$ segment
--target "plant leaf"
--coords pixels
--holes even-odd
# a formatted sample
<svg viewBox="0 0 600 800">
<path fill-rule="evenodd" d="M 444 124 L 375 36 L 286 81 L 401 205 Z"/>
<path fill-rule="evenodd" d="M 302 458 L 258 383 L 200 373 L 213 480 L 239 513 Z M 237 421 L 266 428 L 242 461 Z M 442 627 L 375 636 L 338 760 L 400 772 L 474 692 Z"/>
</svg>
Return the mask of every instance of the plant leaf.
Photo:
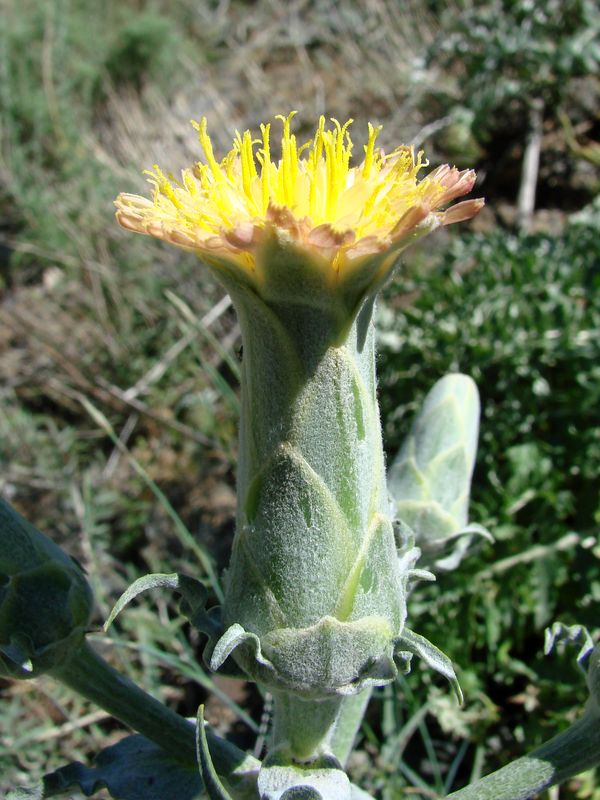
<svg viewBox="0 0 600 800">
<path fill-rule="evenodd" d="M 207 589 L 201 581 L 181 573 L 152 573 L 140 577 L 134 581 L 118 599 L 104 625 L 104 631 L 108 629 L 122 610 L 134 599 L 143 592 L 156 588 L 168 588 L 176 591 L 183 597 L 180 610 L 192 624 L 200 630 L 210 635 L 220 634 L 221 630 L 218 620 L 214 616 L 207 613 L 205 607 L 208 595 Z"/>
<path fill-rule="evenodd" d="M 44 800 L 79 789 L 85 796 L 90 797 L 103 788 L 107 789 L 115 800 L 199 800 L 206 797 L 206 792 L 195 760 L 187 763 L 178 760 L 168 754 L 160 747 L 141 735 L 131 735 L 98 753 L 92 768 L 76 761 L 47 775 L 34 787 L 15 789 L 8 794 L 6 800 Z M 256 797 L 256 778 L 261 763 L 208 730 L 203 732 L 205 740 L 209 740 L 216 766 L 220 773 L 235 789 L 235 797 L 245 800 Z"/>
<path fill-rule="evenodd" d="M 181 763 L 158 746 L 140 735 L 132 735 L 101 751 L 97 756 L 93 767 L 87 767 L 79 762 L 75 762 L 46 775 L 41 783 L 30 789 L 17 789 L 9 793 L 7 800 L 42 800 L 67 793 L 75 788 L 79 789 L 86 797 L 90 797 L 101 789 L 106 788 L 115 800 L 200 800 L 203 794 L 203 785 L 195 765 Z"/>
<path fill-rule="evenodd" d="M 140 594 L 146 591 L 157 587 L 175 589 L 178 585 L 178 577 L 177 573 L 152 573 L 140 577 L 131 584 L 119 598 L 113 607 L 103 627 L 106 632 L 121 611 L 134 599 Z"/>
<path fill-rule="evenodd" d="M 462 692 L 451 661 L 447 656 L 427 639 L 405 627 L 400 638 L 396 649 L 401 652 L 403 648 L 424 660 L 427 665 L 441 674 L 451 683 L 459 703 L 462 704 L 463 700 Z"/>
<path fill-rule="evenodd" d="M 233 800 L 222 784 L 216 771 L 213 764 L 208 746 L 204 722 L 204 706 L 200 705 L 198 709 L 196 732 L 196 747 L 199 771 L 205 784 L 206 790 L 211 800 Z"/>
<path fill-rule="evenodd" d="M 549 655 L 556 646 L 564 646 L 567 644 L 579 644 L 580 648 L 577 658 L 578 665 L 585 671 L 584 663 L 594 648 L 594 642 L 588 630 L 583 626 L 578 624 L 572 625 L 566 625 L 560 622 L 555 622 L 551 628 L 547 628 L 545 632 L 545 640 L 544 651 L 545 655 Z"/>
</svg>

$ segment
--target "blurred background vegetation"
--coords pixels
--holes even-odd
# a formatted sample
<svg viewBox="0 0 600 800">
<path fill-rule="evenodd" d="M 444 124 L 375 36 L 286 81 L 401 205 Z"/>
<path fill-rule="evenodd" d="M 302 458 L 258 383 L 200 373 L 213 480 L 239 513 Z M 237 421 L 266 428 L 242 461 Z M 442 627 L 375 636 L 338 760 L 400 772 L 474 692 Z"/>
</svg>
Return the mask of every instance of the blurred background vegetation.
<svg viewBox="0 0 600 800">
<path fill-rule="evenodd" d="M 481 444 L 473 491 L 472 519 L 488 525 L 497 542 L 478 544 L 458 569 L 412 595 L 410 626 L 431 638 L 455 660 L 467 698 L 458 710 L 445 687 L 419 667 L 398 686 L 380 691 L 372 703 L 350 769 L 377 798 L 435 797 L 529 749 L 566 725 L 581 707 L 587 694 L 570 654 L 543 657 L 543 629 L 555 619 L 597 627 L 600 592 L 599 496 L 600 454 L 600 143 L 600 10 L 595 0 L 348 0 L 104 0 L 1 0 L 0 48 L 0 490 L 22 513 L 84 561 L 97 594 L 98 625 L 127 583 L 144 572 L 182 570 L 201 576 L 226 565 L 234 514 L 239 331 L 229 303 L 193 257 L 117 228 L 111 204 L 118 191 L 145 191 L 142 169 L 156 163 L 174 172 L 199 156 L 190 120 L 206 114 L 217 152 L 227 148 L 235 131 L 298 108 L 299 135 L 309 134 L 320 114 L 353 120 L 357 145 L 370 121 L 383 124 L 382 145 L 423 145 L 432 166 L 447 161 L 476 168 L 487 207 L 473 223 L 436 234 L 411 253 L 380 305 L 380 392 L 387 447 L 392 458 L 425 391 L 448 369 L 472 374 L 482 394 Z M 182 713 L 191 714 L 207 695 L 210 721 L 245 747 L 252 747 L 263 703 L 252 687 L 208 676 L 196 662 L 202 646 L 178 619 L 169 597 L 157 595 L 130 608 L 110 635 L 93 638 L 114 662 Z M 75 758 L 83 759 L 123 733 L 117 725 L 49 681 L 1 685 L 0 792 Z M 591 773 L 546 798 L 600 798 Z"/>
</svg>

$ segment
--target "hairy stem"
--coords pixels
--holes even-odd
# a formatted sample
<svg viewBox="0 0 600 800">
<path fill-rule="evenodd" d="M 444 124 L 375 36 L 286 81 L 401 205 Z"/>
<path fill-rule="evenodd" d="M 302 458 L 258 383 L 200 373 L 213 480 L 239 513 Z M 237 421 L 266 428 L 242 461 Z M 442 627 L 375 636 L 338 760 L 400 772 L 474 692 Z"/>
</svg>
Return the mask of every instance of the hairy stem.
<svg viewBox="0 0 600 800">
<path fill-rule="evenodd" d="M 345 698 L 337 696 L 322 701 L 306 700 L 285 692 L 274 692 L 272 747 L 273 751 L 282 748 L 289 751 L 298 760 L 311 760 L 329 750 L 332 736 Z"/>
</svg>

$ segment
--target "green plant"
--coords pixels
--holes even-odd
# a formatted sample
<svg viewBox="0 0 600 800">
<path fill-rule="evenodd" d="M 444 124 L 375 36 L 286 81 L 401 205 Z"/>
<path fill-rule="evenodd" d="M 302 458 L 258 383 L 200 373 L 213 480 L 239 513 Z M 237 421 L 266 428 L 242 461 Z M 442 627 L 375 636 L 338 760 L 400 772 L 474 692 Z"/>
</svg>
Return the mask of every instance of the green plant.
<svg viewBox="0 0 600 800">
<path fill-rule="evenodd" d="M 394 284 L 380 315 L 381 341 L 379 355 L 381 398 L 388 449 L 394 455 L 408 429 L 415 407 L 439 374 L 468 368 L 482 394 L 482 432 L 472 490 L 471 516 L 494 533 L 494 553 L 485 545 L 473 550 L 460 569 L 439 576 L 437 586 L 421 586 L 411 606 L 426 636 L 443 626 L 447 651 L 462 668 L 461 677 L 484 701 L 479 716 L 475 714 L 469 734 L 482 742 L 495 736 L 496 746 L 487 748 L 490 766 L 513 752 L 493 709 L 513 697 L 514 714 L 529 741 L 542 742 L 548 725 L 569 719 L 572 697 L 562 664 L 554 670 L 540 654 L 542 630 L 558 614 L 567 621 L 579 620 L 593 628 L 599 576 L 596 543 L 599 509 L 594 477 L 600 468 L 600 432 L 596 411 L 600 399 L 597 363 L 600 353 L 595 331 L 600 323 L 597 265 L 599 254 L 592 208 L 568 225 L 563 235 L 513 236 L 496 233 L 471 236 L 452 243 L 438 267 L 405 275 Z M 539 712 L 518 711 L 529 696 Z M 407 308 L 400 297 L 408 291 L 413 300 Z"/>
<path fill-rule="evenodd" d="M 466 4 L 457 14 L 455 8 L 446 8 L 440 32 L 428 49 L 428 64 L 456 71 L 464 106 L 473 113 L 465 128 L 485 140 L 497 126 L 515 127 L 523 133 L 523 159 L 518 201 L 519 222 L 524 229 L 528 228 L 535 203 L 535 195 L 545 122 L 552 120 L 557 123 L 559 114 L 570 94 L 573 79 L 596 74 L 600 63 L 600 15 L 596 4 L 587 0 L 540 2 L 536 0 L 495 0 Z"/>
<path fill-rule="evenodd" d="M 44 665 L 55 677 L 143 734 L 102 752 L 93 770 L 74 763 L 46 776 L 33 794 L 48 798 L 78 784 L 87 794 L 101 780 L 115 796 L 192 798 L 206 793 L 212 800 L 310 798 L 359 800 L 369 795 L 351 784 L 344 768 L 373 686 L 385 685 L 410 668 L 414 654 L 446 677 L 462 697 L 451 661 L 429 641 L 406 626 L 408 592 L 415 581 L 434 577 L 416 566 L 418 540 L 438 550 L 457 534 L 468 534 L 466 504 L 474 457 L 478 412 L 477 391 L 463 376 L 447 376 L 431 390 L 395 465 L 387 487 L 376 388 L 373 314 L 376 296 L 393 271 L 401 251 L 436 228 L 473 217 L 483 205 L 479 199 L 450 203 L 472 190 L 475 173 L 442 166 L 418 181 L 423 156 L 403 146 L 386 156 L 374 147 L 379 130 L 370 125 L 363 163 L 351 168 L 349 127 L 321 119 L 314 138 L 299 150 L 291 125 L 292 114 L 284 118 L 280 162 L 270 160 L 270 126 L 262 126 L 259 152 L 249 131 L 237 136 L 228 157 L 217 163 L 204 120 L 196 126 L 206 159 L 174 181 L 157 167 L 150 173 L 154 199 L 125 194 L 117 198 L 117 219 L 123 227 L 163 239 L 197 253 L 230 294 L 239 316 L 244 346 L 236 539 L 222 587 L 204 550 L 189 535 L 171 504 L 135 459 L 130 462 L 167 511 L 182 541 L 195 552 L 208 583 L 183 573 L 155 573 L 134 581 L 110 614 L 107 627 L 131 600 L 148 589 L 168 588 L 180 596 L 180 613 L 208 639 L 204 657 L 211 669 L 243 674 L 273 696 L 273 718 L 264 760 L 251 757 L 206 729 L 201 706 L 195 728 L 111 668 L 84 641 L 81 620 L 74 618 L 73 641 L 66 649 L 62 607 L 52 600 L 45 611 L 43 648 L 56 647 L 61 659 Z M 583 717 L 535 752 L 452 796 L 520 800 L 598 762 L 597 652 L 588 636 L 580 654 L 588 679 L 590 701 Z M 39 656 L 38 629 L 30 620 L 36 597 L 27 593 L 26 615 L 0 617 L 0 642 L 7 669 L 22 676 Z M 41 535 L 5 504 L 1 521 L 5 555 L 10 560 L 0 611 L 11 610 L 22 572 L 30 568 L 22 547 L 9 557 L 15 541 L 38 542 L 42 552 L 52 550 Z M 121 451 L 125 449 L 107 419 L 84 397 L 79 400 Z M 552 638 L 576 640 L 583 630 L 558 627 Z M 456 566 L 462 552 L 456 553 L 445 568 Z M 223 608 L 210 602 L 209 585 Z M 39 591 L 54 590 L 50 579 Z M 69 561 L 58 552 L 53 561 Z"/>
</svg>

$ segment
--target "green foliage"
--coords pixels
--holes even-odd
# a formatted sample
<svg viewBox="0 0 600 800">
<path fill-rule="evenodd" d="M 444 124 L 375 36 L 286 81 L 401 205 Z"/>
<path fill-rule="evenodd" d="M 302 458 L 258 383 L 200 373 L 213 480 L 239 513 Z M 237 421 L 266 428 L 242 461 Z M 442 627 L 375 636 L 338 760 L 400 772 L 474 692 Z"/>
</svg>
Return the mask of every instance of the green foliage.
<svg viewBox="0 0 600 800">
<path fill-rule="evenodd" d="M 79 649 L 90 620 L 93 603 L 92 593 L 81 566 L 16 512 L 8 503 L 0 498 L 0 677 L 31 678 L 54 668 Z"/>
<path fill-rule="evenodd" d="M 178 44 L 178 38 L 172 19 L 147 12 L 143 14 L 132 14 L 109 47 L 104 60 L 104 68 L 113 84 L 131 83 L 139 90 L 143 82 L 152 79 L 166 80 L 171 76 L 176 68 L 176 63 L 171 54 Z"/>
<path fill-rule="evenodd" d="M 1 370 L 9 388 L 0 387 L 0 462 L 6 465 L 1 488 L 42 526 L 51 520 L 61 540 L 80 543 L 104 618 L 112 599 L 141 571 L 190 567 L 187 538 L 155 496 L 159 485 L 192 532 L 225 560 L 229 545 L 236 406 L 232 316 L 208 337 L 195 318 L 218 298 L 192 259 L 120 232 L 112 222 L 111 201 L 118 190 L 143 183 L 136 171 L 154 149 L 179 144 L 186 118 L 204 112 L 256 122 L 257 108 L 323 107 L 324 112 L 386 121 L 387 144 L 431 121 L 431 114 L 453 112 L 440 155 L 468 168 L 498 144 L 494 133 L 520 119 L 532 96 L 562 99 L 575 126 L 583 117 L 570 106 L 594 107 L 593 79 L 573 87 L 571 78 L 597 65 L 598 12 L 593 3 L 477 2 L 406 4 L 418 13 L 388 15 L 388 4 L 338 6 L 327 0 L 300 12 L 269 2 L 199 3 L 159 0 L 140 13 L 140 2 L 107 0 L 98 22 L 98 3 L 91 0 L 4 0 L 0 31 L 0 228 L 10 239 L 0 243 L 0 286 L 11 287 L 0 320 Z M 398 312 L 383 349 L 381 392 L 391 453 L 395 453 L 423 394 L 448 368 L 473 374 L 484 395 L 483 437 L 471 517 L 491 525 L 498 544 L 482 546 L 459 570 L 411 598 L 409 623 L 451 653 L 461 670 L 467 706 L 460 712 L 448 694 L 413 675 L 401 698 L 387 690 L 381 737 L 366 726 L 367 744 L 357 753 L 368 765 L 373 793 L 395 800 L 408 784 L 448 791 L 457 772 L 480 769 L 486 734 L 502 715 L 501 737 L 510 728 L 533 742 L 558 729 L 572 711 L 577 676 L 568 664 L 541 661 L 541 628 L 560 613 L 596 628 L 600 583 L 595 535 L 600 516 L 593 486 L 600 460 L 598 408 L 598 215 L 589 212 L 578 232 L 516 240 L 499 234 L 456 243 L 440 268 L 413 283 L 421 294 L 413 310 Z M 92 708 L 42 679 L 39 692 L 1 686 L 0 795 L 16 770 L 40 776 L 52 761 L 82 759 L 116 733 L 102 717 L 73 732 L 70 720 L 89 717 Z M 199 645 L 162 596 L 130 608 L 109 642 L 115 662 L 158 696 L 168 684 L 169 699 L 193 714 L 199 686 L 231 708 L 231 717 L 253 722 L 198 666 Z M 414 67 L 429 42 L 429 64 L 443 66 L 444 79 L 416 87 Z M 163 362 L 170 367 L 129 404 L 112 392 L 132 387 Z M 413 771 L 414 730 L 419 729 L 432 779 L 426 782 Z M 122 446 L 92 420 L 77 398 L 80 393 L 101 410 Z M 4 322 L 18 323 L 17 312 L 30 312 L 31 321 L 5 338 Z M 172 362 L 165 358 L 173 342 L 191 341 Z M 480 739 L 477 750 L 454 744 L 457 735 Z M 561 193 L 570 163 L 558 154 Z M 490 158 L 488 188 L 504 162 Z M 217 71 L 201 70 L 208 57 L 221 60 Z M 591 777 L 580 794 L 598 795 Z M 521 712 L 521 703 L 539 704 L 533 713 Z M 2 261 L 14 246 L 10 268 Z M 119 109 L 130 125 L 119 127 Z"/>
<path fill-rule="evenodd" d="M 490 125 L 490 115 L 508 106 L 527 107 L 534 99 L 541 100 L 550 111 L 568 95 L 570 79 L 596 73 L 600 64 L 600 13 L 594 0 L 494 0 L 469 4 L 457 14 L 454 7 L 446 9 L 440 33 L 429 49 L 428 61 L 446 67 L 456 67 L 460 72 L 461 92 L 467 104 L 477 112 L 477 127 Z"/>
<path fill-rule="evenodd" d="M 110 791 L 110 796 L 131 800 L 163 800 L 168 796 L 175 796 L 182 800 L 201 800 L 205 797 L 196 765 L 183 763 L 165 752 L 162 748 L 139 735 L 126 737 L 116 744 L 106 748 L 98 753 L 93 767 L 89 768 L 79 762 L 75 762 L 46 775 L 37 786 L 27 789 L 18 789 L 8 794 L 7 800 L 45 800 L 50 797 L 63 796 L 79 788 L 85 797 L 95 797 L 101 789 L 106 788 Z"/>
<path fill-rule="evenodd" d="M 552 694 L 547 703 L 559 715 L 562 702 L 569 708 L 573 697 L 561 687 L 571 685 L 562 666 L 556 672 L 541 660 L 542 628 L 557 617 L 594 626 L 600 574 L 595 535 L 600 517 L 596 480 L 600 470 L 600 429 L 597 412 L 600 401 L 600 345 L 599 246 L 594 225 L 570 224 L 561 238 L 546 234 L 518 238 L 501 233 L 483 234 L 454 241 L 437 269 L 396 284 L 388 295 L 391 307 L 399 291 L 415 292 L 414 304 L 393 314 L 384 309 L 380 367 L 380 392 L 388 449 L 394 453 L 424 392 L 442 374 L 460 369 L 471 374 L 480 389 L 483 412 L 480 445 L 472 493 L 471 518 L 487 525 L 497 540 L 492 550 L 487 544 L 434 586 L 422 589 L 411 604 L 411 614 L 421 614 L 417 629 L 428 635 L 466 670 L 466 697 L 482 690 L 500 702 L 532 682 Z M 530 715 L 521 722 L 535 740 L 542 736 L 544 722 Z M 434 638 L 442 630 L 445 639 Z"/>
</svg>

